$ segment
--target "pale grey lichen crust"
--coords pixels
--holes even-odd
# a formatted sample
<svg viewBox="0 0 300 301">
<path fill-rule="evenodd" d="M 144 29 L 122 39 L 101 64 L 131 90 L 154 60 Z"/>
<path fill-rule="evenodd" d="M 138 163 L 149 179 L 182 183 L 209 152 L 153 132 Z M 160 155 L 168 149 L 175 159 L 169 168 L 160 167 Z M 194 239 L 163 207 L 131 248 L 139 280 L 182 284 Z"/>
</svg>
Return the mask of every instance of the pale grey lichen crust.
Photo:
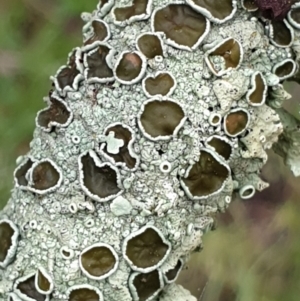
<svg viewBox="0 0 300 301">
<path fill-rule="evenodd" d="M 288 19 L 284 21 L 292 33 L 290 42 L 285 46 L 275 44 L 267 19 L 263 22 L 242 7 L 240 1 L 232 1 L 232 12 L 222 20 L 212 16 L 208 10 L 197 6 L 196 1 L 156 0 L 133 1 L 147 4 L 144 11 L 122 21 L 114 15 L 119 9 L 133 5 L 131 0 L 100 0 L 96 10 L 82 15 L 85 22 L 83 32 L 85 45 L 71 51 L 67 65 L 60 68 L 52 79 L 54 83 L 53 97 L 61 101 L 70 116 L 65 123 L 63 109 L 49 109 L 50 127 L 45 129 L 37 124 L 29 154 L 17 159 L 18 167 L 15 173 L 15 186 L 8 204 L 0 214 L 0 220 L 10 220 L 18 231 L 19 238 L 17 246 L 9 250 L 9 264 L 0 270 L 0 300 L 40 300 L 22 293 L 17 284 L 35 275 L 40 268 L 51 278 L 51 293 L 39 296 L 43 300 L 55 301 L 70 300 L 71 292 L 84 288 L 104 301 L 159 300 L 195 300 L 182 288 L 165 280 L 167 272 L 175 268 L 179 260 L 184 263 L 192 252 L 201 249 L 202 235 L 213 227 L 213 214 L 226 209 L 230 203 L 233 192 L 237 191 L 246 200 L 269 185 L 260 178 L 261 167 L 267 162 L 267 151 L 276 142 L 276 150 L 285 157 L 295 175 L 300 175 L 300 124 L 281 108 L 282 102 L 289 97 L 281 85 L 282 80 L 292 76 L 298 69 L 300 30 Z M 157 33 L 163 54 L 147 59 L 136 42 L 142 33 L 154 32 L 155 13 L 169 5 L 182 5 L 204 16 L 209 29 L 194 47 L 179 45 L 162 32 Z M 132 279 L 139 274 L 131 268 L 124 246 L 132 238 L 132 234 L 146 226 L 157 231 L 171 249 L 166 252 L 161 244 L 162 259 L 157 266 L 145 267 L 146 271 L 159 270 L 159 288 L 153 288 L 153 295 L 140 297 Z M 81 252 L 99 244 L 109 245 L 118 260 L 105 277 L 87 277 L 89 272 L 82 273 Z M 145 93 L 145 78 L 154 79 L 165 72 L 174 82 L 166 95 Z M 251 93 L 260 93 L 255 81 L 257 73 L 262 77 L 261 99 L 251 104 Z M 53 169 L 36 171 L 36 177 L 32 171 L 40 162 L 51 162 Z M 161 113 L 151 107 L 152 99 L 164 103 L 166 112 Z M 97 31 L 102 24 L 108 33 L 101 40 Z M 218 50 L 225 42 L 232 48 L 220 54 Z M 174 120 L 167 114 L 173 102 L 172 110 L 178 115 Z M 226 60 L 234 51 L 239 54 L 229 64 Z M 226 159 L 224 153 L 225 142 L 231 149 Z M 152 127 L 162 132 L 153 137 Z M 288 62 L 286 75 L 280 67 Z M 213 135 L 220 147 L 211 145 Z M 53 187 L 46 187 L 50 180 L 56 183 Z M 215 187 L 209 187 L 214 180 Z"/>
</svg>

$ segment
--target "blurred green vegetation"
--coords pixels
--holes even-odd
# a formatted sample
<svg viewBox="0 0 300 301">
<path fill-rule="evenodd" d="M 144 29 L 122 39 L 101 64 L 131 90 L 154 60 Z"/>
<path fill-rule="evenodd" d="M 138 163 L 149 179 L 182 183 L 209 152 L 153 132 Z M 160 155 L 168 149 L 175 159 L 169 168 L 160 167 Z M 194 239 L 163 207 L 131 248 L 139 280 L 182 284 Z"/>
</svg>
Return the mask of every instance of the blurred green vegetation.
<svg viewBox="0 0 300 301">
<path fill-rule="evenodd" d="M 0 180 L 0 203 L 2 207 L 9 197 L 9 190 L 12 186 L 12 176 L 15 160 L 20 154 L 25 154 L 28 148 L 28 143 L 31 139 L 35 123 L 35 116 L 37 111 L 44 107 L 43 97 L 47 95 L 51 87 L 49 76 L 55 74 L 58 67 L 66 63 L 67 55 L 71 49 L 82 43 L 81 28 L 83 24 L 80 19 L 80 12 L 85 11 L 90 11 L 95 7 L 96 1 L 76 1 L 66 0 L 62 1 L 38 0 L 17 0 L 5 1 L 0 0 Z"/>
<path fill-rule="evenodd" d="M 201 301 L 273 301 L 277 300 L 300 301 L 300 181 L 292 176 L 290 172 L 283 165 L 282 160 L 270 152 L 270 159 L 263 171 L 263 176 L 272 185 L 263 192 L 256 194 L 254 198 L 245 202 L 238 200 L 234 201 L 229 211 L 218 217 L 218 230 L 204 236 L 204 249 L 201 253 L 193 255 L 187 267 L 180 277 L 180 283 L 191 290 L 195 296 L 201 297 Z M 0 208 L 4 206 L 8 199 L 13 185 L 13 173 L 16 157 L 27 153 L 35 124 L 34 120 L 37 111 L 44 107 L 42 99 L 48 92 L 51 87 L 49 76 L 54 74 L 59 67 L 66 62 L 68 54 L 73 47 L 81 44 L 81 29 L 82 23 L 79 17 L 82 11 L 91 11 L 95 6 L 97 1 L 51 0 L 0 0 Z M 295 97 L 286 106 L 299 118 L 299 103 Z M 299 88 L 290 85 L 289 89 L 295 96 L 300 92 Z"/>
</svg>

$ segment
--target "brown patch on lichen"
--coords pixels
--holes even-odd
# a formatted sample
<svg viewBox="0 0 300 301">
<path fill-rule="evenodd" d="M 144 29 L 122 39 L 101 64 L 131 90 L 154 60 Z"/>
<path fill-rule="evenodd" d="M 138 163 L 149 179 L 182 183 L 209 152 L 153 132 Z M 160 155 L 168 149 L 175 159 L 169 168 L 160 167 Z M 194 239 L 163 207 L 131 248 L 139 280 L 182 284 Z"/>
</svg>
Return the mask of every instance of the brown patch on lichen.
<svg viewBox="0 0 300 301">
<path fill-rule="evenodd" d="M 116 259 L 114 255 L 110 249 L 104 246 L 96 246 L 86 251 L 81 255 L 81 263 L 83 268 L 91 275 L 95 277 L 99 277 L 103 276 L 111 271 L 114 267 L 116 263 Z"/>
<path fill-rule="evenodd" d="M 92 25 L 94 32 L 93 36 L 87 40 L 84 44 L 85 45 L 91 44 L 96 41 L 102 41 L 106 39 L 108 35 L 108 31 L 106 26 L 102 21 L 94 20 L 93 22 L 92 20 Z"/>
<path fill-rule="evenodd" d="M 222 156 L 225 160 L 228 160 L 230 157 L 232 152 L 232 148 L 230 144 L 222 139 L 221 139 L 217 137 L 213 137 L 208 143 L 208 145 L 212 146 L 218 154 Z"/>
<path fill-rule="evenodd" d="M 160 39 L 155 35 L 153 34 L 144 34 L 138 39 L 137 43 L 141 52 L 148 58 L 151 59 L 155 57 L 156 56 L 161 56 L 163 55 L 163 51 Z"/>
<path fill-rule="evenodd" d="M 283 21 L 272 21 L 273 33 L 273 39 L 278 45 L 285 46 L 289 46 L 292 41 L 292 35 L 291 31 Z"/>
<path fill-rule="evenodd" d="M 16 169 L 15 176 L 16 180 L 18 184 L 18 185 L 23 186 L 27 186 L 28 182 L 27 178 L 26 180 L 26 175 L 29 170 L 32 166 L 33 165 L 33 161 L 31 159 L 27 159 L 26 163 Z"/>
<path fill-rule="evenodd" d="M 161 289 L 161 285 L 159 275 L 159 273 L 156 269 L 155 271 L 148 273 L 143 274 L 139 274 L 134 278 L 133 283 L 140 301 L 146 301 L 158 291 Z"/>
<path fill-rule="evenodd" d="M 298 8 L 293 8 L 291 11 L 290 16 L 294 22 L 298 23 L 299 25 L 300 23 L 300 7 L 296 7 Z"/>
<path fill-rule="evenodd" d="M 178 274 L 180 271 L 182 267 L 182 261 L 180 260 L 179 259 L 175 267 L 167 272 L 166 271 L 166 276 L 169 282 L 170 281 L 174 281 L 178 275 Z"/>
<path fill-rule="evenodd" d="M 141 233 L 129 239 L 125 249 L 126 255 L 129 259 L 136 267 L 141 268 L 148 268 L 157 265 L 164 257 L 168 251 L 169 247 L 163 240 L 159 234 L 155 230 L 151 228 L 147 228 Z"/>
<path fill-rule="evenodd" d="M 142 68 L 143 61 L 142 60 L 140 56 L 136 53 L 126 52 L 128 53 L 124 53 L 116 68 L 116 74 L 118 78 L 124 81 L 129 82 L 135 79 L 140 75 Z"/>
<path fill-rule="evenodd" d="M 33 274 L 33 276 L 21 282 L 17 285 L 17 288 L 21 293 L 29 298 L 32 298 L 33 300 L 40 301 L 44 301 L 46 298 L 46 296 L 42 294 L 41 294 L 36 290 L 35 283 L 35 277 Z"/>
<path fill-rule="evenodd" d="M 67 86 L 73 87 L 72 86 L 74 81 L 77 75 L 80 73 L 78 69 L 77 71 L 76 60 L 76 51 L 75 49 L 69 59 L 68 65 L 61 70 L 60 71 L 56 77 L 57 79 L 58 84 L 61 89 L 63 89 Z"/>
<path fill-rule="evenodd" d="M 218 191 L 223 185 L 225 181 L 229 176 L 229 172 L 227 168 L 223 165 L 212 155 L 208 151 L 202 150 L 200 154 L 199 161 L 194 164 L 189 172 L 188 177 L 182 179 L 185 185 L 188 187 L 189 191 L 193 197 L 205 197 L 210 195 Z"/>
<path fill-rule="evenodd" d="M 38 114 L 37 119 L 37 124 L 41 127 L 47 129 L 51 129 L 51 122 L 55 122 L 59 124 L 64 125 L 69 119 L 71 114 L 70 112 L 65 105 L 54 97 L 50 96 L 50 103 L 51 103 L 48 109 L 40 111 Z"/>
<path fill-rule="evenodd" d="M 120 188 L 118 187 L 117 180 L 117 176 L 116 171 L 111 168 L 111 167 L 107 165 L 100 167 L 96 165 L 92 157 L 88 154 L 81 158 L 81 160 L 83 167 L 84 186 L 93 194 L 98 196 L 101 198 L 105 198 L 109 196 L 114 195 L 120 192 Z"/>
<path fill-rule="evenodd" d="M 266 85 L 260 73 L 258 73 L 255 77 L 255 90 L 250 94 L 249 99 L 251 103 L 256 104 L 260 104 L 263 102 L 265 95 L 264 95 L 266 87 Z"/>
<path fill-rule="evenodd" d="M 36 276 L 37 278 L 37 283 L 38 287 L 41 291 L 48 292 L 50 290 L 51 286 L 51 284 L 46 276 L 39 270 L 38 271 L 38 272 Z"/>
<path fill-rule="evenodd" d="M 243 4 L 245 8 L 249 11 L 252 11 L 258 9 L 258 7 L 255 1 L 256 0 L 243 0 Z"/>
<path fill-rule="evenodd" d="M 233 8 L 233 1 L 231 0 L 204 0 L 193 0 L 191 1 L 195 3 L 194 4 L 207 10 L 211 13 L 213 17 L 222 20 L 229 16 L 232 12 Z"/>
<path fill-rule="evenodd" d="M 50 188 L 55 186 L 58 182 L 60 178 L 60 174 L 59 173 L 50 162 L 46 161 L 42 162 L 35 166 L 32 172 L 33 188 L 35 189 L 42 190 L 46 190 Z"/>
<path fill-rule="evenodd" d="M 144 111 L 141 115 L 140 120 L 142 126 L 147 134 L 154 138 L 161 136 L 172 136 L 175 130 L 181 122 L 185 115 L 182 108 L 177 104 L 173 102 L 168 100 L 164 101 L 153 100 L 145 105 Z"/>
<path fill-rule="evenodd" d="M 214 116 L 212 120 L 213 124 L 216 124 L 220 122 L 220 117 L 219 116 L 215 116 L 215 118 Z"/>
<path fill-rule="evenodd" d="M 62 254 L 66 257 L 70 257 L 71 255 L 71 253 L 65 250 L 62 250 Z"/>
<path fill-rule="evenodd" d="M 9 223 L 3 221 L 3 222 L 0 223 L 0 262 L 4 262 L 7 256 L 9 250 L 13 243 L 12 240 L 13 234 L 14 236 L 15 231 L 10 225 Z"/>
<path fill-rule="evenodd" d="M 88 74 L 87 78 L 98 78 L 102 79 L 109 78 L 113 77 L 113 72 L 111 68 L 107 65 L 106 59 L 110 51 L 110 50 L 107 46 L 101 45 L 97 47 L 96 51 L 92 50 L 87 56 Z"/>
<path fill-rule="evenodd" d="M 68 301 L 99 301 L 99 295 L 93 290 L 86 288 L 82 288 L 78 289 L 72 290 L 69 296 Z"/>
<path fill-rule="evenodd" d="M 277 76 L 281 78 L 291 74 L 294 68 L 293 62 L 289 61 L 285 63 L 277 68 L 276 67 L 275 73 Z"/>
<path fill-rule="evenodd" d="M 251 187 L 250 189 L 250 187 L 244 191 L 242 195 L 243 197 L 247 197 L 251 195 L 252 193 L 253 195 L 253 189 L 255 188 Z"/>
<path fill-rule="evenodd" d="M 110 1 L 108 0 L 99 0 L 99 7 L 101 8 Z"/>
<path fill-rule="evenodd" d="M 148 93 L 152 96 L 157 95 L 163 95 L 163 96 L 167 95 L 172 88 L 175 84 L 174 79 L 167 73 L 160 73 L 160 74 L 155 77 L 156 78 L 148 77 L 145 81 L 145 88 Z"/>
<path fill-rule="evenodd" d="M 210 53 L 210 56 L 216 55 L 217 56 L 221 56 L 223 57 L 225 61 L 225 65 L 226 69 L 231 68 L 236 68 L 240 64 L 241 56 L 241 51 L 239 43 L 237 43 L 237 41 L 233 39 L 229 39 L 216 48 L 213 52 Z"/>
<path fill-rule="evenodd" d="M 149 0 L 133 0 L 133 4 L 131 6 L 123 7 L 118 7 L 114 10 L 114 14 L 117 21 L 121 22 L 129 19 L 132 17 L 140 15 L 145 14 L 147 9 L 148 3 Z"/>
<path fill-rule="evenodd" d="M 225 126 L 226 130 L 229 134 L 233 136 L 238 134 L 244 131 L 248 123 L 249 118 L 247 113 L 244 111 L 240 110 L 228 114 L 225 120 Z"/>
<path fill-rule="evenodd" d="M 175 42 L 176 44 L 190 47 L 194 46 L 205 32 L 207 28 L 207 22 L 205 17 L 195 11 L 187 5 L 183 4 L 171 4 L 159 10 L 155 13 L 154 20 L 154 31 L 161 31 L 165 33 L 167 38 Z"/>
</svg>

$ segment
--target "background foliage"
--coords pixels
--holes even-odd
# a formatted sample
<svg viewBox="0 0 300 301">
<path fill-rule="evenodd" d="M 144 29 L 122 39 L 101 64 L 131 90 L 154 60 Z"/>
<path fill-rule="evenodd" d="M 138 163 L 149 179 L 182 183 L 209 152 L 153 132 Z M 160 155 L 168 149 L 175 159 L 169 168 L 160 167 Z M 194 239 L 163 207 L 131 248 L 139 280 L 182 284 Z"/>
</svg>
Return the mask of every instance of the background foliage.
<svg viewBox="0 0 300 301">
<path fill-rule="evenodd" d="M 261 193 L 257 193 L 253 199 L 243 202 L 236 198 L 228 212 L 217 217 L 218 229 L 204 236 L 204 249 L 201 253 L 193 255 L 179 281 L 203 301 L 272 301 L 276 300 L 299 301 L 300 294 L 300 180 L 293 177 L 288 169 L 283 165 L 282 160 L 270 152 L 270 160 L 262 172 L 265 179 L 271 183 L 270 187 Z M 81 44 L 81 29 L 82 23 L 79 16 L 82 11 L 90 11 L 95 7 L 96 1 L 70 0 L 0 0 L 0 207 L 2 208 L 8 200 L 13 183 L 13 173 L 16 158 L 28 151 L 33 130 L 36 112 L 45 106 L 41 98 L 46 95 L 51 87 L 49 76 L 54 74 L 59 67 L 66 62 L 68 52 L 74 47 Z M 286 106 L 291 112 L 299 117 L 299 103 L 297 95 L 300 89 L 294 86 L 287 86 L 294 97 Z"/>
</svg>

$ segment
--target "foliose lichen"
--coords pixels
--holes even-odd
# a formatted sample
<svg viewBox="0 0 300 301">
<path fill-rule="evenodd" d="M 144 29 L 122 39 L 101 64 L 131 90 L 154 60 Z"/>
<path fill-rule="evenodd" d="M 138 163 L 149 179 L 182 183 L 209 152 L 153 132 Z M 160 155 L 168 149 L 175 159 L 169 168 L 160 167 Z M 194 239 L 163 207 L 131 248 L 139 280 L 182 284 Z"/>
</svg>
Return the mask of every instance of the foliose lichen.
<svg viewBox="0 0 300 301">
<path fill-rule="evenodd" d="M 83 44 L 70 52 L 67 64 L 59 69 L 52 78 L 53 88 L 45 100 L 48 106 L 37 114 L 35 130 L 30 152 L 18 159 L 14 175 L 15 185 L 10 199 L 0 215 L 0 300 L 50 301 L 75 300 L 107 301 L 196 300 L 189 292 L 174 283 L 190 254 L 201 249 L 203 235 L 214 227 L 213 214 L 224 210 L 229 206 L 233 192 L 238 192 L 241 198 L 248 199 L 269 185 L 260 178 L 260 172 L 268 157 L 266 151 L 272 147 L 283 157 L 296 176 L 300 176 L 300 123 L 280 107 L 289 96 L 282 85 L 284 80 L 296 76 L 300 54 L 300 30 L 299 3 L 292 5 L 290 0 L 281 6 L 278 0 L 234 0 L 214 1 L 192 0 L 100 0 L 95 11 L 83 14 Z"/>
</svg>

